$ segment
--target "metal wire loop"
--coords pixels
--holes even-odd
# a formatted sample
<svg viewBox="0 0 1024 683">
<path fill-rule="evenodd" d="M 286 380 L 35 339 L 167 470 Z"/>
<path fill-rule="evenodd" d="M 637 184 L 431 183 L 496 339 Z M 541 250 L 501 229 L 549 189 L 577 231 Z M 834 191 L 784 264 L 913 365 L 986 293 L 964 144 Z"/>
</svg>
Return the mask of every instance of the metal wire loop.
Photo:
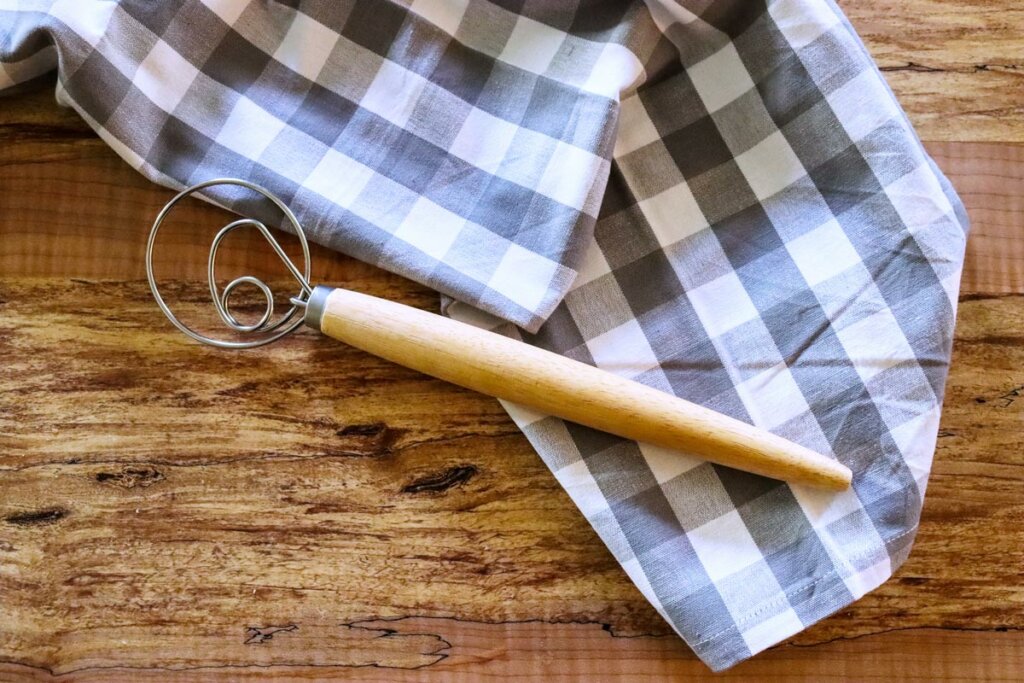
<svg viewBox="0 0 1024 683">
<path fill-rule="evenodd" d="M 194 340 L 217 347 L 234 349 L 251 348 L 270 343 L 292 332 L 303 323 L 302 315 L 295 316 L 304 306 L 313 289 L 310 283 L 310 253 L 306 236 L 293 212 L 278 198 L 263 187 L 241 179 L 220 178 L 202 182 L 185 189 L 169 201 L 157 216 L 151 229 L 146 250 L 146 273 L 152 293 L 160 309 L 172 324 Z M 221 228 L 214 238 L 210 248 L 207 267 L 208 283 L 214 307 L 224 324 L 238 333 L 263 335 L 255 339 L 241 340 L 218 339 L 199 333 L 179 320 L 167 304 L 159 291 L 153 269 L 153 257 L 158 232 L 166 217 L 179 201 L 206 188 L 218 185 L 234 185 L 256 192 L 271 202 L 283 213 L 300 242 L 303 255 L 303 271 L 299 270 L 266 226 L 260 221 L 249 218 L 239 219 Z M 216 262 L 219 246 L 231 232 L 242 228 L 253 228 L 261 234 L 300 286 L 299 294 L 290 298 L 291 306 L 283 316 L 274 322 L 274 296 L 270 287 L 259 278 L 249 275 L 240 276 L 231 281 L 221 290 L 217 287 Z M 242 324 L 230 310 L 230 299 L 235 290 L 242 285 L 251 285 L 260 290 L 265 300 L 265 310 L 257 322 L 252 324 Z"/>
</svg>

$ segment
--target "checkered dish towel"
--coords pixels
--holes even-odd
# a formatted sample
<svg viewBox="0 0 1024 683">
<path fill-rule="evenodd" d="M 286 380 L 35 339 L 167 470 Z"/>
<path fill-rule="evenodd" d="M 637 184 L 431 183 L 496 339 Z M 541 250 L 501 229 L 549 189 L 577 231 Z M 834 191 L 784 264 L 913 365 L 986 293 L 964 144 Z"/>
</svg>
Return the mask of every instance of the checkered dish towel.
<svg viewBox="0 0 1024 683">
<path fill-rule="evenodd" d="M 265 185 L 292 206 L 315 240 L 431 286 L 447 295 L 447 312 L 748 421 L 842 461 L 855 472 L 853 488 L 839 495 L 786 485 L 508 406 L 509 411 L 640 590 L 708 665 L 723 670 L 834 612 L 881 584 L 908 555 L 917 525 L 934 447 L 950 350 L 966 229 L 964 208 L 930 159 L 842 12 L 828 0 L 695 0 L 691 2 L 419 0 L 200 1 L 0 0 L 0 86 L 20 86 L 57 67 L 58 99 L 76 109 L 127 162 L 155 181 L 175 188 L 219 176 L 239 176 Z M 210 197 L 245 214 L 262 213 L 249 199 L 223 188 Z"/>
</svg>

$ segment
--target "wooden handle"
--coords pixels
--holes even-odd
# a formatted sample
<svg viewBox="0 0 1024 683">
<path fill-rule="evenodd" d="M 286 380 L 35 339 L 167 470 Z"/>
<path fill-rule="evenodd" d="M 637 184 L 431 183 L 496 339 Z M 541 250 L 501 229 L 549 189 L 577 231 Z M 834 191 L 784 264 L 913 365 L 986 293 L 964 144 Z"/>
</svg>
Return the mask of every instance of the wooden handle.
<svg viewBox="0 0 1024 683">
<path fill-rule="evenodd" d="M 672 449 L 683 450 L 719 464 L 786 481 L 842 491 L 851 484 L 851 470 L 836 461 L 753 426 L 641 384 L 548 351 L 432 313 L 352 291 L 317 287 L 307 310 L 307 322 L 329 336 L 367 352 L 443 380 L 611 434 Z"/>
</svg>

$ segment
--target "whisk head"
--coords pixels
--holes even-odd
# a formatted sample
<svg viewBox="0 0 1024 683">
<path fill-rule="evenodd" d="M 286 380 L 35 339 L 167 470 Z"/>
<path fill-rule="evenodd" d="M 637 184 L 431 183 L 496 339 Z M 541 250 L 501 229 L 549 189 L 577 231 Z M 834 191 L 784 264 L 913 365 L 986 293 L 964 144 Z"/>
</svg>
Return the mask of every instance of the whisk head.
<svg viewBox="0 0 1024 683">
<path fill-rule="evenodd" d="M 292 332 L 303 324 L 303 317 L 299 312 L 304 309 L 313 289 L 310 283 L 310 250 L 305 234 L 294 213 L 277 197 L 263 187 L 241 179 L 219 178 L 199 183 L 185 189 L 169 201 L 156 217 L 148 238 L 146 250 L 146 274 L 152 293 L 160 309 L 172 324 L 194 340 L 216 347 L 234 349 L 253 348 L 273 342 Z M 222 322 L 233 331 L 258 337 L 241 340 L 218 339 L 198 332 L 182 322 L 172 311 L 160 293 L 154 273 L 153 258 L 158 233 L 167 216 L 180 201 L 204 189 L 218 185 L 233 185 L 258 193 L 281 211 L 299 240 L 303 256 L 303 271 L 299 270 L 264 224 L 256 219 L 243 218 L 225 225 L 214 237 L 209 251 L 207 272 L 209 287 L 214 306 Z M 252 275 L 243 275 L 232 280 L 221 290 L 216 282 L 216 261 L 219 248 L 224 239 L 235 230 L 246 227 L 254 228 L 262 235 L 300 286 L 298 294 L 290 299 L 291 306 L 286 313 L 274 321 L 274 293 L 264 281 Z M 244 284 L 255 286 L 263 295 L 266 303 L 264 313 L 255 324 L 242 324 L 231 311 L 230 298 L 235 289 Z"/>
</svg>

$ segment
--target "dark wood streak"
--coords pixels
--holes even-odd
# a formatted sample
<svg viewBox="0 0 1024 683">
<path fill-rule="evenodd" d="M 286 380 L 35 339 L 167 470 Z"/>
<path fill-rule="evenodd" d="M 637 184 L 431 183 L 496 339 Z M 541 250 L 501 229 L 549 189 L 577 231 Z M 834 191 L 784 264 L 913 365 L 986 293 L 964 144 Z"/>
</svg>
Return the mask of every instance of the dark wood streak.
<svg viewBox="0 0 1024 683">
<path fill-rule="evenodd" d="M 454 487 L 461 486 L 465 484 L 478 474 L 478 468 L 472 465 L 460 465 L 441 472 L 435 473 L 418 478 L 401 488 L 403 493 L 442 493 Z"/>
<path fill-rule="evenodd" d="M 246 637 L 242 643 L 246 645 L 257 645 L 265 643 L 272 640 L 276 634 L 292 632 L 296 631 L 300 628 L 295 624 L 290 624 L 286 626 L 252 627 L 247 627 L 246 632 Z"/>
<path fill-rule="evenodd" d="M 34 511 L 12 514 L 5 516 L 4 521 L 9 524 L 17 526 L 27 526 L 46 525 L 55 523 L 66 517 L 70 513 L 67 509 L 59 507 L 53 507 Z"/>
<path fill-rule="evenodd" d="M 139 487 L 145 488 L 153 485 L 163 480 L 164 476 L 158 469 L 149 467 L 125 467 L 117 472 L 102 471 L 95 474 L 95 480 L 99 483 L 109 484 L 128 489 Z"/>
</svg>

